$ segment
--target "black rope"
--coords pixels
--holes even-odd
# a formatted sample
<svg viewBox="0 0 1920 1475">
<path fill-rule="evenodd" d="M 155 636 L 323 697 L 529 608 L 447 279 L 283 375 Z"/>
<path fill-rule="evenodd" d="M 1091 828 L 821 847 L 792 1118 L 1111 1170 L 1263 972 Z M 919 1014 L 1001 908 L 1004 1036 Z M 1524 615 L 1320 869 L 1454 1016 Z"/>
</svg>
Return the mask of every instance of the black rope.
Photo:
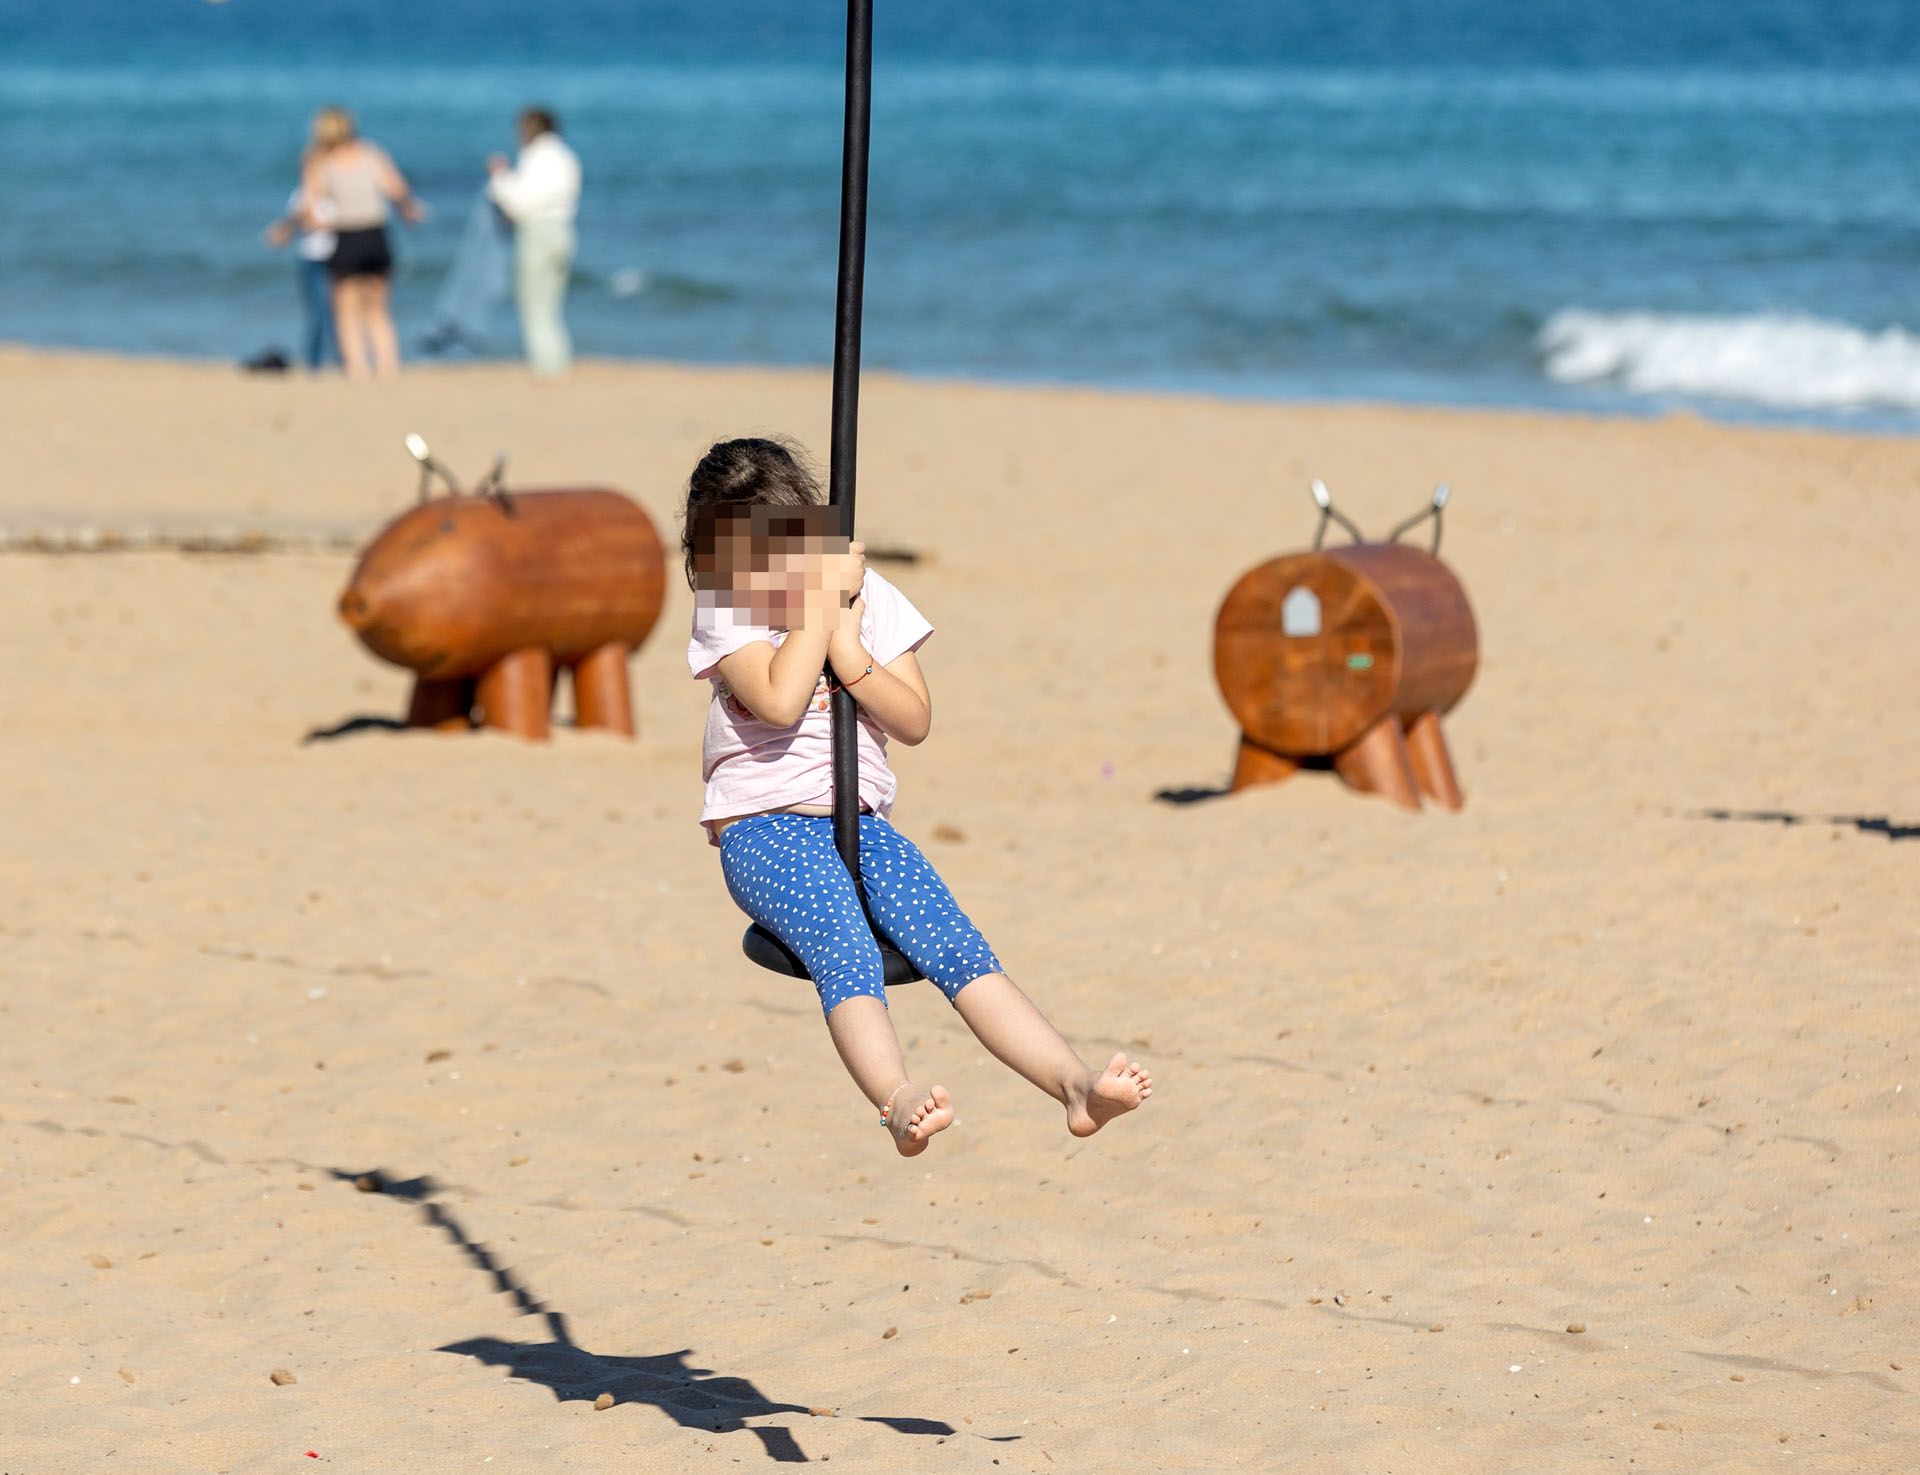
<svg viewBox="0 0 1920 1475">
<path fill-rule="evenodd" d="M 848 15 L 841 197 L 828 504 L 839 509 L 841 534 L 851 540 L 855 526 L 858 411 L 867 204 L 872 40 L 872 0 L 848 0 Z M 850 691 L 840 687 L 831 696 L 832 769 L 834 788 L 834 828 L 836 848 L 859 887 L 859 799 L 856 703 Z"/>
</svg>

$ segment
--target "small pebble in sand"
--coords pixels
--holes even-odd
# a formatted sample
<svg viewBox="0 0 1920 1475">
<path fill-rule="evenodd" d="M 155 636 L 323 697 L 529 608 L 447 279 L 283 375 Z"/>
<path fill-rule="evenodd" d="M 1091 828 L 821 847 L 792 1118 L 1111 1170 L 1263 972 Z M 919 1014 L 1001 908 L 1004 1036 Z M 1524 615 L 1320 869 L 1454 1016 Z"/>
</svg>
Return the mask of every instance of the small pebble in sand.
<svg viewBox="0 0 1920 1475">
<path fill-rule="evenodd" d="M 1681 1426 L 1674 1423 L 1663 1421 L 1655 1421 L 1651 1427 L 1655 1430 L 1677 1432 L 1681 1432 Z"/>
<path fill-rule="evenodd" d="M 932 833 L 934 839 L 948 843 L 962 843 L 967 839 L 963 830 L 949 823 L 942 823 L 935 826 Z"/>
<path fill-rule="evenodd" d="M 959 1298 L 959 1303 L 965 1305 L 973 1302 L 991 1298 L 992 1294 L 991 1290 L 982 1289 L 965 1293 Z"/>
<path fill-rule="evenodd" d="M 104 1254 L 94 1253 L 87 1256 L 87 1262 L 95 1268 L 104 1270 L 112 1267 L 112 1261 Z"/>
<path fill-rule="evenodd" d="M 451 1059 L 452 1051 L 444 1048 L 438 1048 L 428 1052 L 424 1058 L 426 1063 L 431 1064 Z"/>
<path fill-rule="evenodd" d="M 1583 1334 L 1586 1330 L 1585 1323 L 1575 1322 L 1567 1324 L 1566 1331 L 1571 1334 Z"/>
<path fill-rule="evenodd" d="M 296 1384 L 298 1380 L 295 1374 L 291 1370 L 284 1368 L 279 1368 L 272 1371 L 269 1375 L 270 1382 L 276 1386 L 286 1386 Z"/>
<path fill-rule="evenodd" d="M 1344 1307 L 1348 1302 L 1348 1298 L 1345 1292 L 1335 1293 L 1332 1298 L 1333 1304 L 1339 1307 Z"/>
<path fill-rule="evenodd" d="M 602 1392 L 596 1398 L 593 1406 L 596 1411 L 603 1411 L 612 1407 L 615 1401 L 613 1395 L 609 1392 Z"/>
<path fill-rule="evenodd" d="M 890 1326 L 882 1332 L 882 1340 L 893 1339 L 898 1335 L 898 1328 L 895 1326 Z"/>
<path fill-rule="evenodd" d="M 747 1068 L 746 1063 L 739 1059 L 731 1059 L 723 1063 L 722 1069 L 731 1073 L 743 1073 Z"/>
<path fill-rule="evenodd" d="M 1444 1324 L 1435 1323 L 1430 1325 L 1427 1329 L 1430 1333 L 1439 1333 L 1443 1332 L 1447 1329 Z"/>
<path fill-rule="evenodd" d="M 514 1168 L 525 1165 L 531 1160 L 529 1155 L 522 1154 L 509 1159 L 507 1164 L 510 1168 Z"/>
<path fill-rule="evenodd" d="M 122 1366 L 116 1371 L 123 1382 L 132 1385 L 136 1380 L 136 1376 L 133 1371 L 129 1368 Z"/>
<path fill-rule="evenodd" d="M 758 1242 L 764 1247 L 769 1247 L 773 1245 L 774 1240 L 770 1238 L 763 1238 Z"/>
<path fill-rule="evenodd" d="M 837 1416 L 837 1409 L 830 1407 L 810 1407 L 807 1411 L 810 1417 L 821 1418 L 831 1418 Z"/>
<path fill-rule="evenodd" d="M 377 1176 L 369 1174 L 358 1177 L 353 1180 L 353 1186 L 359 1191 L 366 1193 L 379 1193 L 383 1188 L 380 1180 Z"/>
<path fill-rule="evenodd" d="M 1511 1364 L 1508 1370 L 1510 1374 L 1515 1374 L 1520 1373 L 1523 1369 L 1521 1364 Z"/>
<path fill-rule="evenodd" d="M 1744 1374 L 1738 1373 L 1730 1374 L 1730 1381 L 1742 1382 L 1746 1380 Z"/>
</svg>

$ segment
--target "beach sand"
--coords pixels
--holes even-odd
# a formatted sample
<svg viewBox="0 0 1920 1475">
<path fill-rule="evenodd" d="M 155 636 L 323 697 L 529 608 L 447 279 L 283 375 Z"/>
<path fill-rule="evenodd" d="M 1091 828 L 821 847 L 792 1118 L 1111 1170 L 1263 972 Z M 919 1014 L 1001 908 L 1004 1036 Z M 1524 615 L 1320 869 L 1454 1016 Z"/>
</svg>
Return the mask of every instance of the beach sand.
<svg viewBox="0 0 1920 1475">
<path fill-rule="evenodd" d="M 333 727 L 402 712 L 407 679 L 364 654 L 333 614 L 350 554 L 0 553 L 0 1469 L 29 1472 L 698 1471 L 805 1458 L 859 1471 L 1911 1471 L 1919 1461 L 1920 689 L 1911 633 L 1920 465 L 1913 441 L 1658 420 L 1273 405 L 870 377 L 863 404 L 860 518 L 868 540 L 923 550 L 919 567 L 885 566 L 940 629 L 923 654 L 938 714 L 930 743 L 898 754 L 899 810 L 1011 969 L 1092 1059 L 1125 1048 L 1154 1068 L 1152 1103 L 1090 1142 L 1069 1138 L 1059 1109 L 983 1055 L 933 989 L 895 991 L 893 1009 L 920 1075 L 954 1091 L 961 1125 L 904 1164 L 836 1064 L 809 987 L 754 970 L 696 814 L 703 686 L 686 679 L 682 587 L 635 664 L 639 740 L 561 730 L 550 745 Z M 243 530 L 359 538 L 413 500 L 409 429 L 470 477 L 505 446 L 517 485 L 612 483 L 676 535 L 676 488 L 711 438 L 783 430 L 825 451 L 825 373 L 588 364 L 563 388 L 535 388 L 510 366 L 414 372 L 392 388 L 244 378 L 225 368 L 0 351 L 7 530 Z M 1444 551 L 1476 605 L 1483 664 L 1450 729 L 1467 808 L 1409 816 L 1318 776 L 1209 803 L 1155 802 L 1225 780 L 1236 738 L 1210 673 L 1212 614 L 1239 572 L 1310 537 L 1312 475 L 1372 530 L 1454 483 Z"/>
</svg>

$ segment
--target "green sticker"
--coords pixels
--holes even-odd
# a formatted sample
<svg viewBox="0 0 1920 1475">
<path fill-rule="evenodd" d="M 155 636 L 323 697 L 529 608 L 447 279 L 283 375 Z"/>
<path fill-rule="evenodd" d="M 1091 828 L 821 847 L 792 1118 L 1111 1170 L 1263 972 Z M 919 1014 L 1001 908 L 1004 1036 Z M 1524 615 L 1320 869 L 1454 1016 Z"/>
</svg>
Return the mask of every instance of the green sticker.
<svg viewBox="0 0 1920 1475">
<path fill-rule="evenodd" d="M 1373 662 L 1373 655 L 1364 653 L 1350 654 L 1346 659 L 1346 663 L 1350 669 L 1359 670 L 1371 669 Z"/>
</svg>

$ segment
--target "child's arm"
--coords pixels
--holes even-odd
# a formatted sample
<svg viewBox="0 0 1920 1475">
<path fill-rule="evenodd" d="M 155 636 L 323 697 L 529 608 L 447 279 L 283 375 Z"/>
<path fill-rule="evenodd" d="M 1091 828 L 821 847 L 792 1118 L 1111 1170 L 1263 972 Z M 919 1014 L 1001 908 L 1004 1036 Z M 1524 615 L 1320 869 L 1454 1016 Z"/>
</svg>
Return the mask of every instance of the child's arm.
<svg viewBox="0 0 1920 1475">
<path fill-rule="evenodd" d="M 819 582 L 805 593 L 800 619 L 777 649 L 768 641 L 757 641 L 722 658 L 716 665 L 733 694 L 761 720 L 779 728 L 798 725 L 815 693 L 846 596 L 859 588 L 864 577 L 864 545 L 854 541 L 846 552 L 825 558 L 816 571 Z"/>
<path fill-rule="evenodd" d="M 766 641 L 757 641 L 720 659 L 716 667 L 733 693 L 756 717 L 775 727 L 790 727 L 799 723 L 813 697 L 827 654 L 831 629 L 825 626 L 806 626 L 792 631 L 778 648 Z"/>
<path fill-rule="evenodd" d="M 859 705 L 891 738 L 912 747 L 927 738 L 931 723 L 930 693 L 913 651 L 906 652 L 885 666 L 878 666 L 860 641 L 859 628 L 865 600 L 856 600 L 835 632 L 826 653 L 838 681 L 849 688 Z M 864 674 L 872 664 L 872 674 Z"/>
</svg>

